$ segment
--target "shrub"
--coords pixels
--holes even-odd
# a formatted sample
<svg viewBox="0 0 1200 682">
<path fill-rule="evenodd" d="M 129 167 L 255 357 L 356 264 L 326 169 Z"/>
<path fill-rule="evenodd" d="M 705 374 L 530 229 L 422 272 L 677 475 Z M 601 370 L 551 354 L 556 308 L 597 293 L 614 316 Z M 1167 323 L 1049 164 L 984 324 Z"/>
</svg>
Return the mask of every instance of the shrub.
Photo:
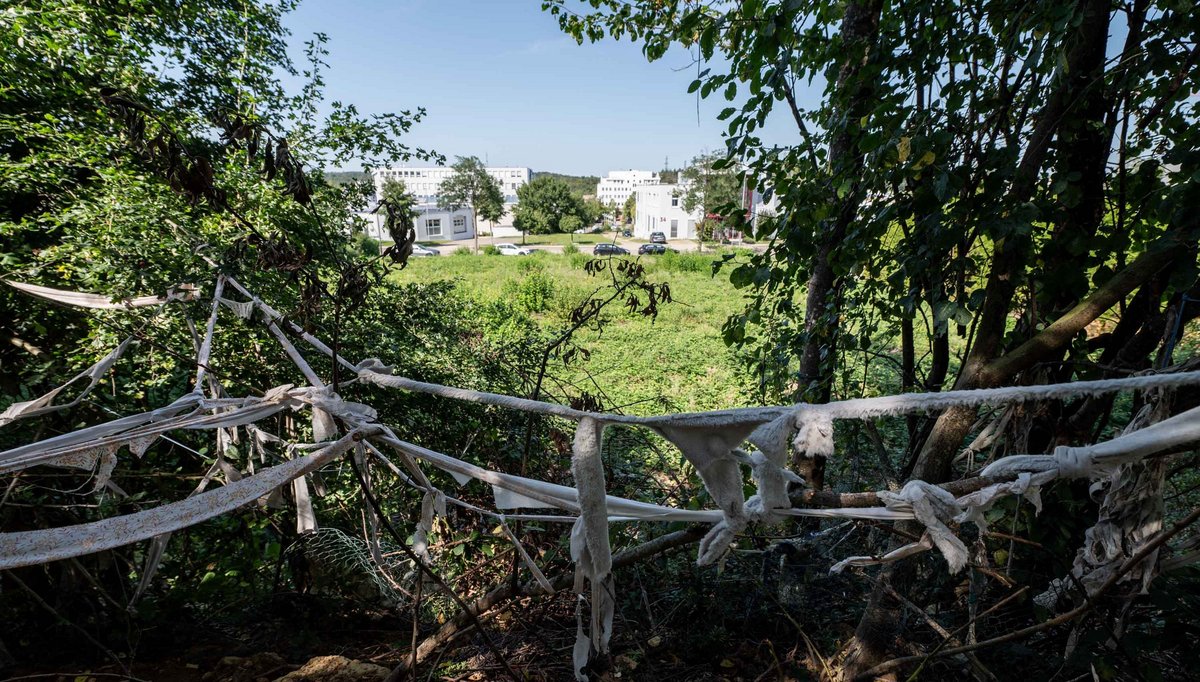
<svg viewBox="0 0 1200 682">
<path fill-rule="evenodd" d="M 454 250 L 453 255 L 458 256 L 468 256 L 472 255 L 472 251 L 469 247 L 461 246 Z"/>
<path fill-rule="evenodd" d="M 555 283 L 552 278 L 539 269 L 535 270 L 531 269 L 526 276 L 522 278 L 516 288 L 515 304 L 519 308 L 527 312 L 533 313 L 546 311 L 554 297 Z"/>
<path fill-rule="evenodd" d="M 714 256 L 710 254 L 692 253 L 677 253 L 673 251 L 668 251 L 657 259 L 656 265 L 663 270 L 674 272 L 711 272 Z"/>
<path fill-rule="evenodd" d="M 523 258 L 518 261 L 517 268 L 520 273 L 524 274 L 544 272 L 545 266 L 540 260 L 532 258 Z M 538 254 L 542 252 L 534 252 Z"/>
<path fill-rule="evenodd" d="M 353 236 L 354 247 L 358 254 L 364 257 L 371 258 L 378 256 L 381 250 L 381 243 L 367 235 L 365 232 L 356 232 Z"/>
<path fill-rule="evenodd" d="M 573 243 L 569 243 L 564 245 L 561 252 L 565 255 L 579 254 L 579 250 L 577 246 Z"/>
<path fill-rule="evenodd" d="M 569 254 L 568 259 L 570 266 L 574 269 L 582 269 L 591 258 L 587 255 L 577 251 L 574 253 Z"/>
<path fill-rule="evenodd" d="M 482 250 L 482 254 L 492 256 L 500 255 L 500 251 L 496 246 L 492 245 L 486 245 Z"/>
</svg>

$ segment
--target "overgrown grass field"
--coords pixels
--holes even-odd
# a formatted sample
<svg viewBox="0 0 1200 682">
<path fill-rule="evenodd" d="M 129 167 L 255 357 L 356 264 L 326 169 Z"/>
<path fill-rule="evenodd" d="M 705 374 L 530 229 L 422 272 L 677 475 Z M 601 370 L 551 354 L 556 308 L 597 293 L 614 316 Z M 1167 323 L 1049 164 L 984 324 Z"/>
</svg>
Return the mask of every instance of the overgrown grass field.
<svg viewBox="0 0 1200 682">
<path fill-rule="evenodd" d="M 631 413 L 704 410 L 753 404 L 749 379 L 721 338 L 721 327 L 728 316 L 744 307 L 743 295 L 729 284 L 724 271 L 713 278 L 711 264 L 715 255 L 670 254 L 640 258 L 650 281 L 669 283 L 673 302 L 662 306 L 656 319 L 630 314 L 616 301 L 608 307 L 602 331 L 582 330 L 576 336 L 577 343 L 591 353 L 588 359 L 550 368 L 553 372 L 594 393 L 602 392 L 611 404 Z M 541 252 L 527 257 L 454 254 L 413 260 L 397 277 L 407 282 L 456 281 L 461 292 L 481 302 L 505 302 L 535 319 L 545 329 L 552 332 L 567 327 L 569 311 L 610 280 L 586 274 L 583 266 L 591 257 L 581 253 L 560 255 Z"/>
</svg>

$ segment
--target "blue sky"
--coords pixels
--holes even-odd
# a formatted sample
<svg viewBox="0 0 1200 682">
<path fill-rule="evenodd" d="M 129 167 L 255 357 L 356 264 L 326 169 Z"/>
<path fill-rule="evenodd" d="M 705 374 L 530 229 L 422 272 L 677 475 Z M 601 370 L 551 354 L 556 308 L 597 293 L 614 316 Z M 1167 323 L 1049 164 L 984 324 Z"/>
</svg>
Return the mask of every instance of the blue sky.
<svg viewBox="0 0 1200 682">
<path fill-rule="evenodd" d="M 364 114 L 426 107 L 429 116 L 406 137 L 409 144 L 430 148 L 447 155 L 476 155 L 494 165 L 526 166 L 538 171 L 599 175 L 609 170 L 633 168 L 659 170 L 666 159 L 676 168 L 701 151 L 721 149 L 724 126 L 714 118 L 727 104 L 722 97 L 699 101 L 685 91 L 696 73 L 691 57 L 682 49 L 655 63 L 647 62 L 637 44 L 609 40 L 580 46 L 559 31 L 555 17 L 541 11 L 541 0 L 306 0 L 285 22 L 292 32 L 293 58 L 302 66 L 302 44 L 318 31 L 329 35 L 330 69 L 326 76 L 328 99 L 356 104 Z M 763 140 L 791 142 L 794 134 L 784 120 L 769 121 Z M 804 93 L 810 105 L 818 94 Z"/>
</svg>

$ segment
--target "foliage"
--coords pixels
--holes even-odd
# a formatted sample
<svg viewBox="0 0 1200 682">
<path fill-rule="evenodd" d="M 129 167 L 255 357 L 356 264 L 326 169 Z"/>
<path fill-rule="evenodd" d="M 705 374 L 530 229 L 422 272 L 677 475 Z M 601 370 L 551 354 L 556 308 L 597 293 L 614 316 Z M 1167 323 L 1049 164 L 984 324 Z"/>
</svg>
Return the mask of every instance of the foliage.
<svg viewBox="0 0 1200 682">
<path fill-rule="evenodd" d="M 490 244 L 485 246 L 482 250 L 482 255 L 493 256 L 497 256 L 501 255 L 499 249 L 494 245 Z"/>
<path fill-rule="evenodd" d="M 465 207 L 473 209 L 474 218 L 495 222 L 502 217 L 504 209 L 503 193 L 499 182 L 488 173 L 482 161 L 475 156 L 458 158 L 453 165 L 453 172 L 441 185 L 439 200 L 444 208 L 454 210 Z"/>
<path fill-rule="evenodd" d="M 580 252 L 579 248 L 573 243 L 568 243 L 563 246 L 561 252 L 565 256 L 569 256 Z"/>
<path fill-rule="evenodd" d="M 569 187 L 562 181 L 547 177 L 537 177 L 517 189 L 518 202 L 514 215 L 514 226 L 524 231 L 537 234 L 563 231 L 563 219 L 572 219 L 580 224 L 590 224 L 586 207 L 583 201 L 572 194 Z"/>
<path fill-rule="evenodd" d="M 628 225 L 634 223 L 636 218 L 636 193 L 631 193 L 624 203 L 621 214 L 622 221 Z"/>
<path fill-rule="evenodd" d="M 704 215 L 732 213 L 741 208 L 742 180 L 740 174 L 724 161 L 724 155 L 713 153 L 697 156 L 679 175 L 682 186 L 681 203 L 685 211 L 690 212 L 700 210 Z"/>
<path fill-rule="evenodd" d="M 406 213 L 411 217 L 415 217 L 416 211 L 417 199 L 407 188 L 403 182 L 389 177 L 381 187 L 380 194 L 381 199 L 389 203 L 397 209 Z"/>
<path fill-rule="evenodd" d="M 594 176 L 579 176 L 540 171 L 534 171 L 531 179 L 544 178 L 552 179 L 565 184 L 573 195 L 582 200 L 589 196 L 595 196 L 600 177 Z"/>
<path fill-rule="evenodd" d="M 725 155 L 707 165 L 778 199 L 778 216 L 754 231 L 733 201 L 719 208 L 724 225 L 769 243 L 765 252 L 723 259 L 730 284 L 748 294 L 747 309 L 728 320 L 723 333 L 760 378 L 763 400 L 825 400 L 876 393 L 879 370 L 897 376 L 900 390 L 933 390 L 1093 379 L 1170 366 L 1180 357 L 1169 320 L 1192 321 L 1200 309 L 1186 304 L 1199 293 L 1197 256 L 1200 216 L 1191 209 L 1200 197 L 1200 106 L 1190 94 L 1200 88 L 1195 41 L 1200 15 L 1179 3 L 1088 0 L 1035 4 L 1011 0 L 983 3 L 925 2 L 890 4 L 876 0 L 720 3 L 685 0 L 591 0 L 584 9 L 563 0 L 542 2 L 576 41 L 632 38 L 652 61 L 683 47 L 696 57 L 696 75 L 688 91 L 726 104 L 717 118 L 727 123 Z M 1114 399 L 1094 396 L 1021 412 L 1007 421 L 962 407 L 908 422 L 901 433 L 874 446 L 901 452 L 897 469 L 906 477 L 943 482 L 966 470 L 957 457 L 973 431 L 987 424 L 1003 433 L 991 453 L 1048 452 L 1057 444 L 1093 441 L 1120 412 Z M 899 618 L 884 587 L 913 584 L 915 569 L 902 566 L 880 578 L 862 624 L 847 646 L 847 679 L 861 674 L 898 641 Z M 768 121 L 793 127 L 794 143 L 770 145 L 761 134 Z M 819 105 L 806 110 L 797 90 L 808 83 L 820 89 Z M 1042 562 L 1038 580 L 1062 567 Z M 913 597 L 945 602 L 945 592 Z M 1112 634 L 1092 628 L 1097 643 Z"/>
<path fill-rule="evenodd" d="M 581 228 L 584 224 L 582 219 L 577 215 L 564 215 L 559 221 L 557 231 L 570 234 Z"/>
</svg>

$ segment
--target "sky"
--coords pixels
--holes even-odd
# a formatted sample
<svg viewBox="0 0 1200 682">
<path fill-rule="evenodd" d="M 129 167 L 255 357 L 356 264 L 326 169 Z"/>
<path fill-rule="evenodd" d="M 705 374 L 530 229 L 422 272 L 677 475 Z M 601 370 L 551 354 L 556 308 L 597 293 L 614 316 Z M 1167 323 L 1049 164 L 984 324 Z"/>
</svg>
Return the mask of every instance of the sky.
<svg viewBox="0 0 1200 682">
<path fill-rule="evenodd" d="M 515 166 L 578 175 L 602 175 L 610 170 L 679 168 L 703 150 L 721 151 L 723 125 L 715 116 L 729 104 L 719 95 L 704 101 L 686 92 L 697 71 L 691 56 L 681 49 L 652 64 L 643 57 L 639 44 L 609 40 L 580 46 L 559 30 L 556 18 L 541 10 L 541 0 L 306 0 L 284 22 L 292 32 L 293 60 L 303 66 L 303 43 L 319 31 L 328 35 L 327 99 L 357 105 L 361 113 L 381 113 L 426 107 L 428 116 L 404 139 L 410 145 L 433 149 L 449 157 L 474 154 L 494 166 Z M 794 132 L 778 116 L 762 131 L 765 142 L 793 143 Z M 814 107 L 818 93 L 801 93 L 802 101 Z"/>
</svg>

